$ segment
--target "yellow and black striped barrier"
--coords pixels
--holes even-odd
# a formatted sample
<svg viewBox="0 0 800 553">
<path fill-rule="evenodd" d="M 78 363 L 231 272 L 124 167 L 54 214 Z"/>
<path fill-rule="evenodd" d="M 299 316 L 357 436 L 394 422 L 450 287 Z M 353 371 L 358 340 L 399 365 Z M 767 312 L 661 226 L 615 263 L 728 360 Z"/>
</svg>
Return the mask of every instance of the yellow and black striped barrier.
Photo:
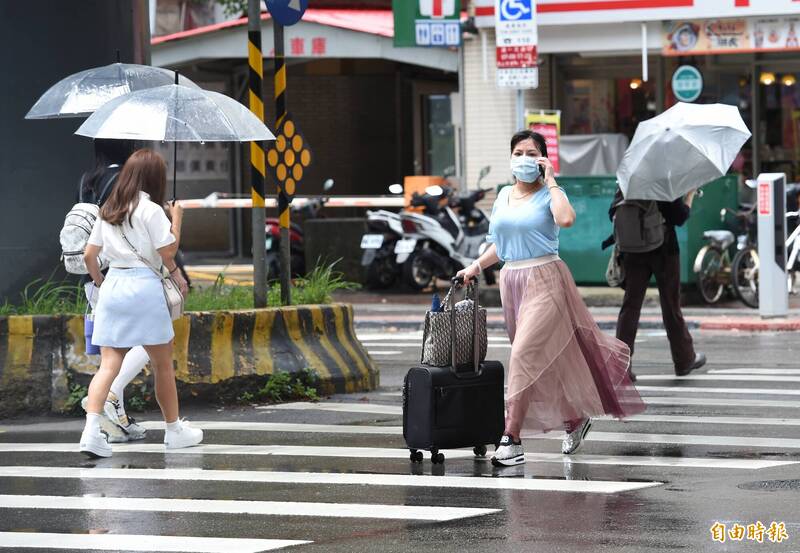
<svg viewBox="0 0 800 553">
<path fill-rule="evenodd" d="M 250 110 L 262 121 L 264 121 L 264 106 L 262 98 L 263 64 L 263 57 L 261 47 L 261 34 L 260 30 L 248 32 L 248 49 L 249 77 L 248 81 Z M 250 142 L 251 154 L 251 182 L 253 207 L 264 207 L 265 189 L 265 152 L 262 144 L 258 142 Z"/>
<path fill-rule="evenodd" d="M 235 384 L 237 378 L 270 375 L 277 371 L 295 373 L 312 368 L 319 376 L 320 392 L 324 394 L 374 390 L 379 384 L 379 372 L 354 332 L 352 306 L 344 304 L 333 304 L 241 311 L 188 313 L 174 323 L 175 333 L 174 363 L 178 382 L 190 390 L 223 384 Z M 68 382 L 75 381 L 85 383 L 98 367 L 99 357 L 85 355 L 83 316 L 0 316 L 0 419 L 27 412 L 60 411 L 68 394 Z"/>
</svg>

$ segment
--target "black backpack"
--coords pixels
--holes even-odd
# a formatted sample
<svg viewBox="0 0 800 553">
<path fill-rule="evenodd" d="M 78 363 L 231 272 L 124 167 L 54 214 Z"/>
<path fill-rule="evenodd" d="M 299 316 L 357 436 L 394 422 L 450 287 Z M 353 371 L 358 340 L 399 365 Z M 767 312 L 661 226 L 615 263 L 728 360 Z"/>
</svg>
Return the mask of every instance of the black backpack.
<svg viewBox="0 0 800 553">
<path fill-rule="evenodd" d="M 655 250 L 663 244 L 665 237 L 665 220 L 659 209 L 656 200 L 623 200 L 615 205 L 613 220 L 614 237 L 619 250 L 624 253 L 643 253 Z"/>
</svg>

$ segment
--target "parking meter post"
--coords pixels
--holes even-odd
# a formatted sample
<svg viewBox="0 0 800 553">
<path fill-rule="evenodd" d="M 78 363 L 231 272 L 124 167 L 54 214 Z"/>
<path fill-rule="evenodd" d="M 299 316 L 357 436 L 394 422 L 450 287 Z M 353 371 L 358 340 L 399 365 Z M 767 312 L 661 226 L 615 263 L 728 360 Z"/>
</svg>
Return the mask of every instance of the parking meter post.
<svg viewBox="0 0 800 553">
<path fill-rule="evenodd" d="M 759 175 L 757 180 L 758 218 L 758 244 L 759 266 L 758 271 L 759 313 L 762 318 L 787 316 L 788 311 L 788 291 L 786 267 L 787 263 L 786 244 L 785 193 L 786 175 L 782 173 L 764 173 Z"/>
<path fill-rule="evenodd" d="M 278 205 L 280 232 L 280 276 L 281 300 L 283 305 L 291 305 L 291 269 L 290 236 L 290 201 L 280 181 L 278 181 Z M 287 85 L 284 46 L 284 27 L 273 18 L 274 40 L 274 88 L 276 108 L 276 129 L 280 127 L 287 113 L 286 102 L 286 89 Z"/>
</svg>

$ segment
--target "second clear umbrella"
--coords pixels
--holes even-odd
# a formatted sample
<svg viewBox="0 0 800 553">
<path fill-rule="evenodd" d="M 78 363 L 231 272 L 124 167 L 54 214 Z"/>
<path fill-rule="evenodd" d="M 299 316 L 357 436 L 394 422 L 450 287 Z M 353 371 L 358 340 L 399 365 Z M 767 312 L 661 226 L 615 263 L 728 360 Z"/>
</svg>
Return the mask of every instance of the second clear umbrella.
<svg viewBox="0 0 800 553">
<path fill-rule="evenodd" d="M 178 84 L 172 84 L 131 93 L 108 102 L 88 118 L 75 133 L 93 138 L 178 142 L 240 142 L 274 140 L 275 136 L 262 121 L 240 103 L 225 95 L 210 91 L 189 88 Z M 175 195 L 175 172 L 173 172 L 173 198 Z M 173 155 L 177 160 L 177 149 Z"/>
</svg>

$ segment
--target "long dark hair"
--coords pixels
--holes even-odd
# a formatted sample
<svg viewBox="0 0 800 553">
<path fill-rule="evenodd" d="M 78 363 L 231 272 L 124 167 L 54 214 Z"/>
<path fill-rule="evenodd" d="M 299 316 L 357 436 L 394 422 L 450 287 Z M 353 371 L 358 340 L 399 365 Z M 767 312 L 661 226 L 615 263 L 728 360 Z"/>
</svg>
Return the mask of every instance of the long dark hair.
<svg viewBox="0 0 800 553">
<path fill-rule="evenodd" d="M 102 201 L 101 195 L 109 173 L 109 166 L 116 164 L 122 166 L 135 149 L 136 142 L 129 140 L 103 139 L 94 139 L 94 167 L 83 176 L 81 194 L 85 196 L 90 193 L 98 201 Z"/>
<path fill-rule="evenodd" d="M 118 182 L 110 196 L 101 209 L 100 214 L 101 218 L 110 224 L 119 225 L 127 218 L 130 224 L 132 214 L 138 205 L 140 191 L 147 193 L 152 201 L 162 207 L 165 199 L 166 179 L 166 165 L 164 159 L 157 153 L 149 149 L 140 149 L 133 153 L 125 163 L 120 174 Z"/>
<path fill-rule="evenodd" d="M 518 143 L 528 139 L 532 139 L 539 149 L 543 157 L 548 157 L 547 149 L 545 139 L 542 135 L 534 131 L 528 130 L 524 130 L 516 133 L 511 137 L 510 149 L 512 153 L 515 147 Z"/>
</svg>

